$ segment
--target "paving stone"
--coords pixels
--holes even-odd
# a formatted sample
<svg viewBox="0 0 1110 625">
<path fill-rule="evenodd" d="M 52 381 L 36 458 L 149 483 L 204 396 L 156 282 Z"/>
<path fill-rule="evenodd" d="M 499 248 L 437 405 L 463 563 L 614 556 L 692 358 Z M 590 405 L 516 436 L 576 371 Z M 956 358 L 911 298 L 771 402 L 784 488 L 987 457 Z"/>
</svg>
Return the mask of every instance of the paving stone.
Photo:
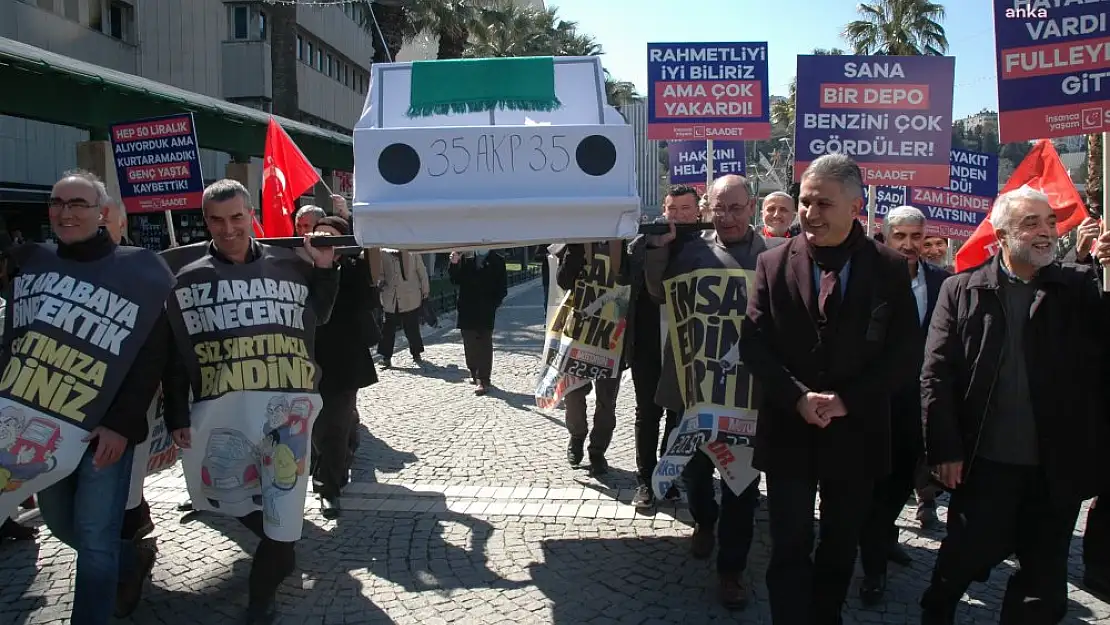
<svg viewBox="0 0 1110 625">
<path fill-rule="evenodd" d="M 512 291 L 499 316 L 493 380 L 495 387 L 487 397 L 476 397 L 464 379 L 461 342 L 449 316 L 441 321 L 445 328 L 426 337 L 426 367 L 418 369 L 399 345 L 394 370 L 379 372 L 381 381 L 360 394 L 361 442 L 340 519 L 324 522 L 310 496 L 296 573 L 281 589 L 282 623 L 317 625 L 325 623 L 590 623 L 771 623 L 764 579 L 770 551 L 766 506 L 759 509 L 747 574 L 753 588 L 753 602 L 741 617 L 716 606 L 714 566 L 689 558 L 690 515 L 687 508 L 666 501 L 645 515 L 628 505 L 636 485 L 633 439 L 634 395 L 626 373 L 618 400 L 618 427 L 608 458 L 613 470 L 598 481 L 566 465 L 563 413 L 536 410 L 531 395 L 539 369 L 542 306 L 537 282 Z M 152 477 L 146 489 L 156 523 L 160 554 L 141 606 L 127 622 L 148 625 L 228 625 L 239 622 L 245 605 L 250 558 L 257 540 L 233 520 L 210 514 L 197 515 L 184 522 L 174 506 L 186 497 L 180 472 L 174 469 Z M 60 624 L 69 619 L 75 554 L 44 531 L 38 544 L 5 543 L 0 549 L 0 623 Z M 864 609 L 851 589 L 845 623 L 916 623 L 921 619 L 917 601 L 928 579 L 942 533 L 918 531 L 908 507 L 899 521 L 902 540 L 915 561 L 909 568 L 892 567 L 887 602 L 878 609 Z M 997 623 L 1000 598 L 1014 563 L 999 566 L 986 584 L 974 584 L 959 612 L 962 623 Z M 1073 586 L 1067 623 L 1110 623 L 1110 607 Z M 1069 564 L 1073 583 L 1081 578 L 1082 514 Z"/>
</svg>

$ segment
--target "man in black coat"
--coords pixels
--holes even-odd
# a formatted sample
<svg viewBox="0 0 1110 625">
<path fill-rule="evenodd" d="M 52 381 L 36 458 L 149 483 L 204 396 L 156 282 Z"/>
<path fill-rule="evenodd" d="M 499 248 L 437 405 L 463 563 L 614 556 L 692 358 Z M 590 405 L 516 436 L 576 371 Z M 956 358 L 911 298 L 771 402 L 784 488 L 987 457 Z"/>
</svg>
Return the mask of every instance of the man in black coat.
<svg viewBox="0 0 1110 625">
<path fill-rule="evenodd" d="M 1055 263 L 1056 217 L 1045 194 L 1025 187 L 998 196 L 989 215 L 1001 250 L 994 258 L 945 282 L 930 326 L 921 381 L 927 460 L 951 493 L 947 534 L 939 551 L 931 583 L 922 598 L 923 624 L 950 624 L 967 586 L 1014 553 L 1021 569 L 1010 578 L 1002 604 L 1001 622 L 1048 624 L 1062 621 L 1067 611 L 1069 547 L 1082 500 L 1098 494 L 1107 476 L 1106 444 L 1110 433 L 1102 394 L 1110 309 L 1089 268 Z M 1110 236 L 1099 240 L 1099 261 L 1110 262 Z M 1064 346 L 1077 366 L 1061 366 L 1057 355 Z"/>
<path fill-rule="evenodd" d="M 634 431 L 638 486 L 631 503 L 638 508 L 649 508 L 656 503 L 650 480 L 660 457 L 664 455 L 668 436 L 677 424 L 680 414 L 673 410 L 666 410 L 655 401 L 663 366 L 660 305 L 651 298 L 645 285 L 644 263 L 647 246 L 645 237 L 639 236 L 628 245 L 629 270 L 631 289 L 624 353 L 625 360 L 630 363 L 636 400 Z M 662 218 L 667 222 L 680 223 L 695 223 L 698 219 L 698 194 L 694 188 L 686 185 L 674 185 L 669 190 L 664 202 Z M 659 432 L 663 421 L 662 438 Z"/>
<path fill-rule="evenodd" d="M 466 362 L 470 377 L 470 383 L 476 385 L 474 393 L 479 396 L 486 395 L 490 386 L 493 355 L 493 334 L 496 312 L 507 295 L 507 273 L 504 259 L 498 253 L 485 249 L 463 256 L 457 252 L 451 253 L 448 271 L 450 281 L 459 288 L 457 308 L 457 326 L 462 335 Z"/>
<path fill-rule="evenodd" d="M 378 382 L 371 351 L 381 337 L 373 312 L 381 307 L 380 298 L 373 285 L 368 262 L 364 256 L 337 258 L 336 263 L 339 269 L 339 285 L 330 320 L 316 329 L 315 355 L 321 370 L 319 390 L 323 404 L 312 429 L 313 448 L 312 463 L 313 489 L 320 499 L 321 515 L 332 520 L 340 515 L 340 491 L 347 485 L 355 451 L 358 445 L 357 391 Z M 340 216 L 328 216 L 317 221 L 314 232 L 333 236 L 350 235 L 350 224 Z"/>
<path fill-rule="evenodd" d="M 881 601 L 885 592 L 888 559 L 904 566 L 913 562 L 898 544 L 898 531 L 895 523 L 914 487 L 923 452 L 920 387 L 919 380 L 915 375 L 892 397 L 891 416 L 891 474 L 877 482 L 870 516 L 860 539 L 860 558 L 865 577 L 859 587 L 859 594 L 865 604 L 875 604 Z M 916 305 L 918 325 L 915 335 L 916 349 L 916 371 L 920 369 L 929 322 L 942 285 L 949 273 L 922 260 L 921 255 L 926 223 L 924 213 L 911 206 L 900 206 L 888 212 L 882 224 L 885 245 L 899 252 L 907 259 L 912 279 L 911 286 Z"/>
<path fill-rule="evenodd" d="M 766 473 L 773 549 L 766 579 L 775 623 L 837 624 L 840 614 L 852 577 L 860 533 L 868 515 L 876 481 L 890 473 L 890 404 L 892 395 L 915 375 L 918 321 L 906 260 L 900 254 L 867 238 L 856 220 L 863 206 L 862 171 L 850 158 L 835 153 L 813 161 L 802 176 L 799 215 L 804 234 L 760 255 L 742 332 L 741 356 L 762 385 L 764 397 L 759 410 L 754 466 Z M 814 503 L 820 489 L 820 543 L 813 558 Z"/>
</svg>

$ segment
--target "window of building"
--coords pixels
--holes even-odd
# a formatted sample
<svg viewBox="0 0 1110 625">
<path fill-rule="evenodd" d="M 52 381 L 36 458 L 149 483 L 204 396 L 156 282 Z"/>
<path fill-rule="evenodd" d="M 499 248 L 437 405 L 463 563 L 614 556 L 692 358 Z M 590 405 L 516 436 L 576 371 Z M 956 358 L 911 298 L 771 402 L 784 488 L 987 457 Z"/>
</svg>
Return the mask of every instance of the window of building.
<svg viewBox="0 0 1110 625">
<path fill-rule="evenodd" d="M 55 12 L 55 4 L 54 0 L 38 0 L 37 4 L 40 8 L 51 12 Z"/>
<path fill-rule="evenodd" d="M 325 67 L 326 74 L 330 77 L 335 76 L 335 61 L 332 55 L 328 53 L 327 57 L 327 61 Z"/>
<path fill-rule="evenodd" d="M 64 16 L 68 19 L 75 21 L 79 21 L 80 15 L 80 4 L 79 0 L 64 0 Z"/>
<path fill-rule="evenodd" d="M 350 79 L 350 66 L 344 64 L 343 69 L 343 81 L 345 86 L 350 87 L 351 84 Z"/>
<path fill-rule="evenodd" d="M 229 12 L 229 33 L 231 39 L 240 40 L 266 40 L 268 36 L 267 14 L 254 6 L 246 4 L 229 4 L 228 8 Z"/>
<path fill-rule="evenodd" d="M 321 49 L 317 48 L 316 52 L 315 61 L 316 70 L 322 72 L 324 71 L 324 55 Z"/>
<path fill-rule="evenodd" d="M 230 8 L 232 15 L 231 24 L 232 38 L 239 40 L 247 39 L 249 35 L 249 7 L 245 5 L 234 5 Z"/>
<path fill-rule="evenodd" d="M 313 42 L 306 42 L 307 49 L 305 57 L 307 64 L 311 66 L 315 48 Z"/>
<path fill-rule="evenodd" d="M 304 41 L 302 36 L 297 35 L 296 40 L 296 57 L 298 61 L 303 60 L 303 51 Z"/>
<path fill-rule="evenodd" d="M 131 5 L 121 2 L 114 1 L 109 4 L 108 18 L 108 35 L 121 41 L 130 42 L 134 41 L 133 33 L 134 29 L 134 9 Z"/>
</svg>

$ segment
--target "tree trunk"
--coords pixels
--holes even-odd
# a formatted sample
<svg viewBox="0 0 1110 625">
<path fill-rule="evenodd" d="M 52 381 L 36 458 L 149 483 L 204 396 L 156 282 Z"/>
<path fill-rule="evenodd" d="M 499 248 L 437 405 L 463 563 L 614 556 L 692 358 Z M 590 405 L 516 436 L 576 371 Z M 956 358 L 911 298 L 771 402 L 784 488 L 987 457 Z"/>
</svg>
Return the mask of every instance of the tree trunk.
<svg viewBox="0 0 1110 625">
<path fill-rule="evenodd" d="M 1086 186 L 1087 204 L 1098 212 L 1102 212 L 1102 196 L 1104 185 L 1102 166 L 1103 144 L 1101 134 L 1095 133 L 1087 136 L 1087 171 Z"/>
<path fill-rule="evenodd" d="M 266 6 L 270 25 L 272 80 L 272 114 L 295 120 L 299 118 L 299 98 L 297 76 L 296 37 L 296 5 L 272 4 Z"/>
<path fill-rule="evenodd" d="M 438 34 L 439 42 L 438 46 L 437 59 L 461 59 L 465 51 L 468 37 L 465 33 L 461 36 L 455 36 L 451 33 L 441 31 Z"/>
<path fill-rule="evenodd" d="M 404 41 L 405 31 L 405 10 L 402 5 L 392 6 L 377 3 L 373 3 L 373 8 L 381 33 L 381 37 L 370 23 L 369 30 L 373 37 L 373 45 L 374 51 L 372 63 L 385 63 L 396 60 Z M 381 38 L 385 39 L 386 46 L 382 46 Z M 387 49 L 389 54 L 385 54 Z"/>
</svg>

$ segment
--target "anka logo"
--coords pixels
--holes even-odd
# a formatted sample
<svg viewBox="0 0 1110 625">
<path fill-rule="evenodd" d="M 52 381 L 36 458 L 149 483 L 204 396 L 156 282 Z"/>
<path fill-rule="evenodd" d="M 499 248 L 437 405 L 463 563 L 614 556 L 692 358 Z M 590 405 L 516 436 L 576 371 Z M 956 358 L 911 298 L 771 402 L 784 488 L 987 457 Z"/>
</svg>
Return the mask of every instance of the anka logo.
<svg viewBox="0 0 1110 625">
<path fill-rule="evenodd" d="M 1034 8 L 1030 6 L 1020 6 L 1005 9 L 1005 17 L 1008 19 L 1043 19 L 1048 18 L 1048 12 L 1046 8 Z"/>
</svg>

